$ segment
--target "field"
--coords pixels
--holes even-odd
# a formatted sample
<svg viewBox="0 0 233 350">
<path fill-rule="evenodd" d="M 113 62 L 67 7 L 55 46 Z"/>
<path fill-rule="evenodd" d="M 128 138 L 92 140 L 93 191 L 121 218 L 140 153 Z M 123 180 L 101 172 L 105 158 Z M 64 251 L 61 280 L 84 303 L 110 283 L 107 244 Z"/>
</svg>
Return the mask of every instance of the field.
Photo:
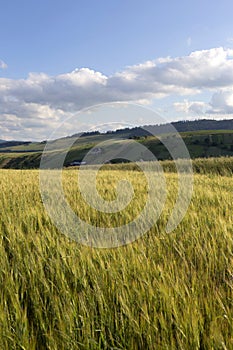
<svg viewBox="0 0 233 350">
<path fill-rule="evenodd" d="M 233 203 L 232 158 L 194 160 L 194 191 L 192 200 L 186 216 L 174 232 L 167 234 L 165 228 L 169 214 L 176 199 L 177 188 L 176 177 L 172 163 L 167 161 L 163 163 L 166 173 L 168 196 L 164 210 L 156 225 L 145 235 L 132 244 L 115 249 L 96 249 L 80 245 L 58 232 L 45 211 L 40 195 L 38 181 L 38 170 L 0 170 L 0 207 L 1 215 L 0 226 L 0 349 L 42 350 L 115 349 L 154 349 L 158 350 L 193 349 L 233 349 L 233 224 L 232 207 Z M 126 214 L 128 221 L 140 212 L 144 200 L 145 182 L 143 173 L 127 165 L 109 165 L 103 170 L 99 172 L 98 187 L 107 200 L 115 197 L 115 182 L 127 176 L 136 187 L 137 198 Z M 76 170 L 66 169 L 63 176 L 65 192 L 72 208 L 85 219 L 98 224 L 118 225 L 125 220 L 125 216 L 100 216 L 81 201 L 80 194 L 77 190 L 75 181 Z"/>
</svg>

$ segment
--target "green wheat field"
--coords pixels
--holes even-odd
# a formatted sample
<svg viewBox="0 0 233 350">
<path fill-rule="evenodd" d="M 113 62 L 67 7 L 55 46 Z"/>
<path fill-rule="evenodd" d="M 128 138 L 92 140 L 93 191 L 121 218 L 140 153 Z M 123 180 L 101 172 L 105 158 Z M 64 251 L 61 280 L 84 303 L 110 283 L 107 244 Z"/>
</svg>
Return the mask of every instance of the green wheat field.
<svg viewBox="0 0 233 350">
<path fill-rule="evenodd" d="M 165 232 L 166 224 L 177 197 L 177 175 L 171 162 L 162 162 L 166 173 L 168 196 L 162 215 L 152 229 L 132 244 L 114 249 L 96 249 L 78 244 L 59 232 L 51 221 L 43 206 L 39 189 L 39 170 L 0 170 L 0 306 L 0 349 L 30 350 L 127 349 L 157 350 L 188 349 L 233 349 L 233 177 L 233 158 L 194 160 L 194 192 L 188 211 L 180 225 L 170 235 Z M 131 220 L 141 211 L 145 197 L 145 175 L 131 165 L 106 166 L 99 172 L 97 185 L 101 194 L 106 200 L 114 198 L 116 182 L 127 176 L 135 187 L 135 199 L 124 215 L 99 214 L 84 203 L 76 185 L 77 171 L 71 168 L 63 171 L 63 182 L 67 199 L 74 210 L 87 221 L 101 225 L 119 225 Z"/>
</svg>

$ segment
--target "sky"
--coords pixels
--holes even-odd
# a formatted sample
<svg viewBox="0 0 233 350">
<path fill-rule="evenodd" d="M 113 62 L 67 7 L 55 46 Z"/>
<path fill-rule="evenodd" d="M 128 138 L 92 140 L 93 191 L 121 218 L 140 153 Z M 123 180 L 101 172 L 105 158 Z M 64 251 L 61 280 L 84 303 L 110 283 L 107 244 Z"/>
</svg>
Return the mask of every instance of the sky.
<svg viewBox="0 0 233 350">
<path fill-rule="evenodd" d="M 216 1 L 204 0 L 189 1 L 121 0 L 68 0 L 64 1 L 44 0 L 37 1 L 31 0 L 11 1 L 0 0 L 0 139 L 13 140 L 40 140 L 47 139 L 53 131 L 63 121 L 84 108 L 98 104 L 112 102 L 134 102 L 153 109 L 169 121 L 185 119 L 207 118 L 216 119 L 233 118 L 233 2 L 229 0 Z M 72 129 L 67 125 L 67 134 Z M 76 133 L 75 125 L 71 127 Z"/>
</svg>

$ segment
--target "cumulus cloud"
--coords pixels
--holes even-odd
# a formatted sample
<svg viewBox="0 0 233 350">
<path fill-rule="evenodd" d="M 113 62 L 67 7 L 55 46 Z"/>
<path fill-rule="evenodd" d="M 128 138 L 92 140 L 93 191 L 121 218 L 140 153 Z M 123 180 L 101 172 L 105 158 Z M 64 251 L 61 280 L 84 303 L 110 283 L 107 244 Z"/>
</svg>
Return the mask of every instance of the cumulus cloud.
<svg viewBox="0 0 233 350">
<path fill-rule="evenodd" d="M 201 117 L 208 115 L 216 115 L 224 117 L 228 116 L 232 117 L 233 111 L 233 88 L 221 90 L 213 94 L 209 102 L 184 100 L 183 102 L 175 102 L 173 105 L 176 111 L 185 113 L 188 115 L 195 115 Z"/>
<path fill-rule="evenodd" d="M 208 50 L 196 51 L 187 56 L 177 57 L 161 57 L 155 60 L 128 67 L 124 70 L 108 77 L 102 73 L 86 68 L 76 69 L 72 72 L 55 76 L 50 76 L 43 73 L 30 73 L 26 79 L 20 79 L 16 80 L 4 78 L 0 78 L 0 138 L 4 135 L 13 135 L 12 138 L 45 138 L 60 121 L 64 119 L 70 114 L 89 106 L 105 102 L 126 101 L 133 101 L 145 104 L 149 103 L 155 99 L 176 95 L 191 96 L 206 91 L 212 92 L 213 96 L 210 101 L 177 102 L 174 106 L 177 111 L 183 111 L 187 113 L 232 113 L 233 109 L 233 50 L 219 47 Z M 4 63 L 0 60 L 0 67 L 4 69 Z"/>
<path fill-rule="evenodd" d="M 208 108 L 209 106 L 209 104 L 202 101 L 190 101 L 186 100 L 183 102 L 176 102 L 175 101 L 174 106 L 177 111 L 183 112 L 187 114 L 195 114 L 200 116 L 204 114 Z"/>
<path fill-rule="evenodd" d="M 233 88 L 227 90 L 221 91 L 214 93 L 210 102 L 210 104 L 209 102 L 210 107 L 208 112 L 214 114 L 232 114 L 233 112 Z"/>
</svg>

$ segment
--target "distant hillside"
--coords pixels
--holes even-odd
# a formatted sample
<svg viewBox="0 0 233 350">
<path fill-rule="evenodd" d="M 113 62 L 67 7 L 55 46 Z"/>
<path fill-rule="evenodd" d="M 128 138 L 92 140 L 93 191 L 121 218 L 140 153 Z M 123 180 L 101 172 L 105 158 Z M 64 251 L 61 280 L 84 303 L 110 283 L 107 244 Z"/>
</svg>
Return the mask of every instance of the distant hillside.
<svg viewBox="0 0 233 350">
<path fill-rule="evenodd" d="M 178 132 L 200 131 L 203 130 L 233 130 L 233 119 L 229 120 L 217 120 L 203 119 L 201 120 L 195 120 L 191 121 L 187 120 L 183 121 L 172 122 L 171 125 L 173 125 Z M 169 128 L 169 124 L 164 124 L 160 125 L 156 124 L 154 125 L 147 125 L 130 128 L 119 129 L 115 131 L 107 131 L 107 134 L 113 135 L 132 136 L 130 137 L 141 136 L 148 136 L 151 134 L 144 129 L 149 128 L 154 134 L 156 133 L 160 134 L 167 133 Z M 81 134 L 75 134 L 69 137 L 75 137 L 80 136 L 82 137 L 103 135 L 98 131 L 94 131 L 90 132 L 85 132 Z"/>
<path fill-rule="evenodd" d="M 227 120 L 219 120 L 201 119 L 192 121 L 188 120 L 184 120 L 175 122 L 171 122 L 178 132 L 184 132 L 206 130 L 233 130 L 233 119 Z M 98 131 L 85 132 L 81 133 L 77 133 L 66 137 L 70 138 L 77 137 L 97 136 L 104 135 L 121 135 L 125 137 L 129 136 L 148 136 L 151 134 L 143 129 L 145 127 L 152 127 L 154 132 L 162 133 L 166 133 L 167 129 L 170 124 L 164 124 L 160 125 L 157 124 L 153 125 L 146 125 L 139 127 L 118 129 L 114 131 L 107 131 L 106 133 L 102 133 Z M 6 147 L 23 146 L 27 146 L 31 144 L 36 145 L 42 145 L 46 143 L 46 141 L 39 142 L 19 141 L 7 141 L 0 138 L 0 147 Z"/>
<path fill-rule="evenodd" d="M 170 155 L 168 151 L 161 141 L 146 130 L 151 131 L 153 135 L 159 134 L 165 139 L 171 137 L 171 131 L 168 124 L 150 126 L 129 128 L 101 133 L 97 131 L 91 132 L 87 132 L 81 135 L 77 134 L 52 141 L 55 152 L 65 152 L 67 142 L 67 138 L 73 138 L 73 144 L 65 159 L 64 165 L 68 166 L 73 163 L 80 163 L 88 152 L 93 148 L 98 147 L 98 144 L 104 141 L 118 139 L 118 144 L 122 142 L 127 142 L 127 139 L 133 139 L 142 144 L 154 154 L 158 160 L 165 160 L 170 159 Z M 233 119 L 231 120 L 220 120 L 222 121 L 210 120 L 180 121 L 172 123 L 173 125 L 181 135 L 188 149 L 192 159 L 198 158 L 221 157 L 233 157 Z M 38 168 L 40 164 L 41 155 L 45 146 L 46 142 L 31 142 L 13 141 L 7 142 L 0 142 L 0 168 Z M 119 153 L 115 160 L 110 161 L 113 163 L 124 161 L 124 154 Z M 101 151 L 103 154 L 107 152 L 107 143 L 106 148 L 102 147 Z M 145 160 L 147 159 L 141 154 L 139 158 Z"/>
<path fill-rule="evenodd" d="M 30 144 L 32 142 L 20 141 L 10 141 L 0 140 L 0 148 L 5 148 L 5 147 L 9 148 L 10 147 L 21 146 L 25 146 Z"/>
<path fill-rule="evenodd" d="M 229 120 L 212 120 L 204 119 L 202 120 L 187 121 L 183 121 L 173 122 L 172 124 L 177 130 L 179 132 L 191 131 L 210 130 L 233 130 L 233 119 Z"/>
</svg>

